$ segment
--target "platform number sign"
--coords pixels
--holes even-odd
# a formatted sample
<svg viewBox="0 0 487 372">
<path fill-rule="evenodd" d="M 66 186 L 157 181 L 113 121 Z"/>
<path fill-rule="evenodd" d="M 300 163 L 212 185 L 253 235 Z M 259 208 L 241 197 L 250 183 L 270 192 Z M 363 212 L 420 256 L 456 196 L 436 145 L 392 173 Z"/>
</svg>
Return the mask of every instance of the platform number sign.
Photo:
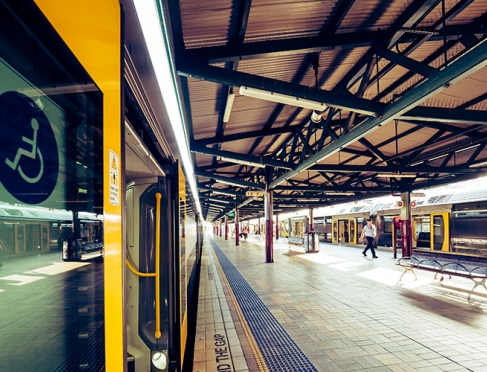
<svg viewBox="0 0 487 372">
<path fill-rule="evenodd" d="M 7 91 L 0 94 L 0 182 L 9 194 L 19 201 L 28 204 L 40 204 L 47 200 L 53 192 L 57 184 L 59 171 L 59 157 L 55 134 L 48 118 L 39 100 L 35 100 L 19 92 L 13 91 Z"/>
</svg>

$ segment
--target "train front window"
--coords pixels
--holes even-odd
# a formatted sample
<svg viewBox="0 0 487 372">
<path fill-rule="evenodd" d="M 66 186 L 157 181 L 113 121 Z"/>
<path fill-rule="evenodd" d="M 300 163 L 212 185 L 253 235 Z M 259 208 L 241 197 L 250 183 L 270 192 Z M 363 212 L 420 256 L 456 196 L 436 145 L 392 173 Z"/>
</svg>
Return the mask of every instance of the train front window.
<svg viewBox="0 0 487 372">
<path fill-rule="evenodd" d="M 7 280 L 0 281 L 0 313 L 8 315 L 9 319 L 0 326 L 0 344 L 19 345 L 16 353 L 3 353 L 0 364 L 2 371 L 34 370 L 38 372 L 69 369 L 71 365 L 89 365 L 98 370 L 93 364 L 98 360 L 104 361 L 103 330 L 104 326 L 103 259 L 90 259 L 87 254 L 101 256 L 103 248 L 103 95 L 58 34 L 33 2 L 0 1 L 0 261 L 3 265 L 2 276 L 16 277 L 21 274 L 31 278 L 21 285 Z M 76 252 L 71 263 L 63 261 L 63 244 L 68 238 Z M 90 350 L 84 360 L 71 359 L 96 339 L 98 347 Z M 25 337 L 25 329 L 36 330 L 32 337 Z M 49 342 L 39 343 L 40 333 Z M 37 357 L 29 357 L 34 349 Z"/>
</svg>

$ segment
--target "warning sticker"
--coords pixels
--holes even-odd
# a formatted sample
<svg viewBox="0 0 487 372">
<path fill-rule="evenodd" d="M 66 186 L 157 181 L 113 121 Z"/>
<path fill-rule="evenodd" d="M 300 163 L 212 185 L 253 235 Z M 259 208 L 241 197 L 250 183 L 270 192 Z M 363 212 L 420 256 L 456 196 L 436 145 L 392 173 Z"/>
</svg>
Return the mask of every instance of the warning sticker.
<svg viewBox="0 0 487 372">
<path fill-rule="evenodd" d="M 110 191 L 110 204 L 115 206 L 119 206 L 119 157 L 114 151 L 110 150 L 109 153 L 109 166 L 110 184 L 110 188 L 109 193 Z"/>
</svg>

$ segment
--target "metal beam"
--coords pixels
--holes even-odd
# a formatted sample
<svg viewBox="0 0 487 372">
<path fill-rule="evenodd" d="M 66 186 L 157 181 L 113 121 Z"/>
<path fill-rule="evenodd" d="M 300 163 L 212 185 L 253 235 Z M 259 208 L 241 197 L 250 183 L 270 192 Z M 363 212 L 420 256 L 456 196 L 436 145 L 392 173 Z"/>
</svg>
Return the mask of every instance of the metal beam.
<svg viewBox="0 0 487 372">
<path fill-rule="evenodd" d="M 205 172 L 204 173 L 200 172 L 195 174 L 198 176 L 204 177 L 208 178 L 213 179 L 218 182 L 218 181 L 224 183 L 228 184 L 232 184 L 239 187 L 249 187 L 256 188 L 264 190 L 265 189 L 265 185 L 263 184 L 241 180 L 236 178 L 230 177 L 226 177 L 211 173 Z"/>
<path fill-rule="evenodd" d="M 485 67 L 485 63 L 487 59 L 487 43 L 484 39 L 474 48 L 466 53 L 432 78 L 424 82 L 407 93 L 385 108 L 379 117 L 372 117 L 367 119 L 348 133 L 324 148 L 290 171 L 281 176 L 272 182 L 269 186 L 272 189 L 294 176 L 316 164 L 338 151 L 379 128 L 379 126 L 392 120 L 407 112 L 429 98 L 448 88 L 452 84 L 472 74 L 480 69 Z"/>
<path fill-rule="evenodd" d="M 487 125 L 487 116 L 485 111 L 476 110 L 450 109 L 431 107 L 416 107 L 401 115 L 399 119 L 404 120 L 413 120 L 430 121 L 448 123 L 476 124 Z"/>
<path fill-rule="evenodd" d="M 271 158 L 248 155 L 222 150 L 204 147 L 192 147 L 190 151 L 196 153 L 206 154 L 207 155 L 218 156 L 240 160 L 245 161 L 262 164 L 268 166 L 281 168 L 288 169 L 292 169 L 294 165 L 287 162 L 271 159 Z"/>
<path fill-rule="evenodd" d="M 247 131 L 242 133 L 238 133 L 227 135 L 218 136 L 196 140 L 193 141 L 192 145 L 199 146 L 205 146 L 210 144 L 221 143 L 246 139 L 276 135 L 293 132 L 297 130 L 301 126 L 297 125 L 292 125 L 294 126 L 289 126 L 274 128 L 265 129 L 260 131 Z"/>
<path fill-rule="evenodd" d="M 475 173 L 474 169 L 465 169 L 460 166 L 452 167 L 443 167 L 421 166 L 409 167 L 385 166 L 363 165 L 339 165 L 327 164 L 323 165 L 319 164 L 320 165 L 315 165 L 309 168 L 310 171 L 329 172 L 337 173 L 335 172 L 352 173 L 372 173 L 395 172 L 402 172 L 424 174 L 434 173 L 443 174 L 462 174 Z"/>
<path fill-rule="evenodd" d="M 217 67 L 193 63 L 180 63 L 177 67 L 177 71 L 179 75 L 231 86 L 246 86 L 271 92 L 282 94 L 323 103 L 329 106 L 374 116 L 378 115 L 383 107 L 382 103 L 375 102 L 348 94 L 339 93 L 327 91 L 320 89 L 255 75 L 238 71 L 229 70 Z"/>
</svg>

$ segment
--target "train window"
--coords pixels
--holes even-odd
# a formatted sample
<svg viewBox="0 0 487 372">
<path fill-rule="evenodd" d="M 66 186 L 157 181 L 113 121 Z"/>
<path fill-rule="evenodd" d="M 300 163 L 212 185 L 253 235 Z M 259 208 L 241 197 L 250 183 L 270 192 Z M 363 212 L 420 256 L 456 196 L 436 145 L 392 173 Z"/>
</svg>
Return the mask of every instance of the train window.
<svg viewBox="0 0 487 372">
<path fill-rule="evenodd" d="M 62 261 L 62 238 L 66 236 L 93 248 L 92 240 L 102 240 L 103 184 L 103 94 L 33 1 L 0 1 L 0 210 L 0 238 L 4 247 L 1 256 L 3 274 L 12 275 L 23 272 L 28 268 L 37 280 L 15 285 L 0 282 L 0 313 L 8 314 L 11 324 L 22 324 L 0 335 L 0 343 L 19 346 L 16 353 L 2 357 L 2 370 L 35 370 L 39 372 L 69 369 L 71 365 L 89 365 L 94 370 L 102 370 L 101 365 L 92 365 L 96 361 L 104 361 L 104 347 L 90 350 L 89 360 L 70 360 L 73 355 L 91 345 L 101 337 L 103 346 L 104 313 L 103 298 L 103 260 L 97 260 L 67 264 Z M 64 348 L 55 347 L 53 342 L 39 343 L 36 335 L 26 338 L 23 329 L 32 329 Z M 78 217 L 85 212 L 98 217 L 96 222 L 80 222 Z M 32 350 L 48 358 L 18 358 L 30 354 Z"/>
<path fill-rule="evenodd" d="M 443 248 L 443 244 L 445 240 L 445 227 L 444 220 L 443 216 L 433 216 L 433 223 L 434 229 L 433 233 L 434 244 L 433 246 L 434 250 L 442 250 Z"/>
</svg>

